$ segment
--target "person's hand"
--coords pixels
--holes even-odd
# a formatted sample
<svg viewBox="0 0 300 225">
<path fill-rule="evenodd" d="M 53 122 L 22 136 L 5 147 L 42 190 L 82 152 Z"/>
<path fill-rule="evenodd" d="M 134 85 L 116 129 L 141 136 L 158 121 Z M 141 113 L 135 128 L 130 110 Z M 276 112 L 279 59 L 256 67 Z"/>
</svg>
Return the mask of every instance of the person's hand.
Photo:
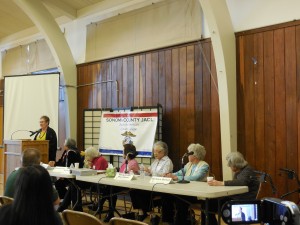
<svg viewBox="0 0 300 225">
<path fill-rule="evenodd" d="M 209 184 L 207 185 L 214 186 L 224 186 L 224 182 L 222 181 L 213 180 L 211 181 L 206 182 Z"/>
<path fill-rule="evenodd" d="M 177 176 L 172 174 L 173 173 L 168 173 L 164 175 L 164 177 L 168 177 L 173 179 L 174 180 L 178 180 L 178 177 Z"/>
<path fill-rule="evenodd" d="M 49 161 L 48 165 L 52 167 L 56 166 L 55 165 L 55 161 Z"/>
<path fill-rule="evenodd" d="M 147 167 L 145 167 L 144 170 L 146 173 L 151 174 L 151 172 L 149 168 Z"/>
</svg>

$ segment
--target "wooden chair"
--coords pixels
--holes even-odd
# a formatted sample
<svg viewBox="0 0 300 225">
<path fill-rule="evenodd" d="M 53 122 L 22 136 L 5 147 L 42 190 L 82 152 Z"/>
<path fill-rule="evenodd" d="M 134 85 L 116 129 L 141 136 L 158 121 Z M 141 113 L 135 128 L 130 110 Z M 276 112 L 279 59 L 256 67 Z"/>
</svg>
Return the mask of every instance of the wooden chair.
<svg viewBox="0 0 300 225">
<path fill-rule="evenodd" d="M 149 225 L 146 223 L 134 220 L 124 219 L 126 218 L 123 218 L 115 217 L 111 219 L 109 223 L 109 225 Z"/>
<path fill-rule="evenodd" d="M 94 216 L 84 212 L 80 212 L 71 210 L 64 210 L 62 214 L 62 215 L 65 225 L 80 225 L 84 224 L 93 225 L 103 225 L 103 223 L 98 219 Z"/>
<path fill-rule="evenodd" d="M 5 196 L 0 196 L 0 207 L 5 206 L 3 205 L 11 204 L 13 202 L 13 198 L 12 198 Z"/>
</svg>

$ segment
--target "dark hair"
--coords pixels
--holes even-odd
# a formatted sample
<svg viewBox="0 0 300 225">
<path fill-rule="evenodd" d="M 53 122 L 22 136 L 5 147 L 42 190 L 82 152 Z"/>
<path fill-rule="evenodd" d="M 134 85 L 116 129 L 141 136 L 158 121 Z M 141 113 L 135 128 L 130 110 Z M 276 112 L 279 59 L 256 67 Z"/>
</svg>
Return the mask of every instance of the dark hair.
<svg viewBox="0 0 300 225">
<path fill-rule="evenodd" d="M 50 118 L 48 116 L 44 115 L 40 117 L 40 119 L 44 119 L 45 121 L 46 122 L 47 122 L 49 126 L 50 122 Z"/>
<path fill-rule="evenodd" d="M 137 155 L 136 148 L 134 145 L 130 144 L 126 144 L 124 145 L 124 149 L 123 153 L 126 157 L 127 155 L 129 159 L 134 159 L 136 156 Z"/>
<path fill-rule="evenodd" d="M 57 218 L 55 214 L 52 197 L 53 191 L 51 180 L 49 174 L 46 169 L 39 165 L 31 166 L 20 168 L 20 172 L 16 179 L 16 189 L 14 195 L 14 200 L 12 204 L 12 224 L 17 225 L 50 225 L 57 224 Z"/>
<path fill-rule="evenodd" d="M 35 165 L 39 165 L 41 160 L 41 156 L 40 151 L 34 148 L 27 148 L 22 152 L 22 156 L 21 158 L 23 167 Z"/>
</svg>

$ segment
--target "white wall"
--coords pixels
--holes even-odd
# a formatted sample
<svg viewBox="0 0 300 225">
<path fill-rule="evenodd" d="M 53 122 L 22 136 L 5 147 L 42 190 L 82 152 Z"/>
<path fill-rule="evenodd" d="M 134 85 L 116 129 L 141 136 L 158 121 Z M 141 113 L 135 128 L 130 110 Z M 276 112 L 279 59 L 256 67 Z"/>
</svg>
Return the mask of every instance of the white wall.
<svg viewBox="0 0 300 225">
<path fill-rule="evenodd" d="M 300 15 L 299 11 L 300 7 L 300 0 L 226 0 L 228 7 L 232 20 L 234 31 L 237 32 L 251 29 L 258 28 L 281 23 L 300 19 Z"/>
</svg>

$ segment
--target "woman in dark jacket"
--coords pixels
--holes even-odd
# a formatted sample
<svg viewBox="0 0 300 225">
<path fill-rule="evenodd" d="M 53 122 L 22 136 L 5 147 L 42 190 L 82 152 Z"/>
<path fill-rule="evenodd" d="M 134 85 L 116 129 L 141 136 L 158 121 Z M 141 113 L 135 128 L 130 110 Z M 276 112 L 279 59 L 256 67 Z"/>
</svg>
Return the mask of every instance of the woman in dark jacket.
<svg viewBox="0 0 300 225">
<path fill-rule="evenodd" d="M 49 161 L 54 161 L 56 160 L 57 144 L 57 138 L 56 133 L 53 129 L 49 127 L 50 120 L 48 116 L 42 116 L 40 119 L 40 125 L 41 129 L 39 129 L 34 138 L 34 140 L 49 140 L 49 146 L 48 157 Z"/>
<path fill-rule="evenodd" d="M 79 163 L 79 168 L 83 168 L 83 160 L 81 156 L 79 151 L 76 146 L 76 142 L 74 139 L 68 138 L 65 142 L 64 147 L 64 151 L 61 157 L 57 162 L 51 161 L 49 163 L 50 166 L 57 166 L 70 167 L 72 164 L 75 165 L 75 163 Z M 64 199 L 58 209 L 59 212 L 64 210 L 65 209 L 69 206 L 71 202 L 76 203 L 77 201 L 77 190 L 74 186 L 75 182 L 74 184 L 70 183 L 70 181 L 66 179 L 59 179 L 55 182 L 55 186 L 58 192 L 61 199 Z M 75 210 L 82 211 L 82 208 L 81 203 L 79 198 L 78 201 L 79 199 L 77 206 Z M 66 188 L 69 187 L 68 189 Z"/>
</svg>

